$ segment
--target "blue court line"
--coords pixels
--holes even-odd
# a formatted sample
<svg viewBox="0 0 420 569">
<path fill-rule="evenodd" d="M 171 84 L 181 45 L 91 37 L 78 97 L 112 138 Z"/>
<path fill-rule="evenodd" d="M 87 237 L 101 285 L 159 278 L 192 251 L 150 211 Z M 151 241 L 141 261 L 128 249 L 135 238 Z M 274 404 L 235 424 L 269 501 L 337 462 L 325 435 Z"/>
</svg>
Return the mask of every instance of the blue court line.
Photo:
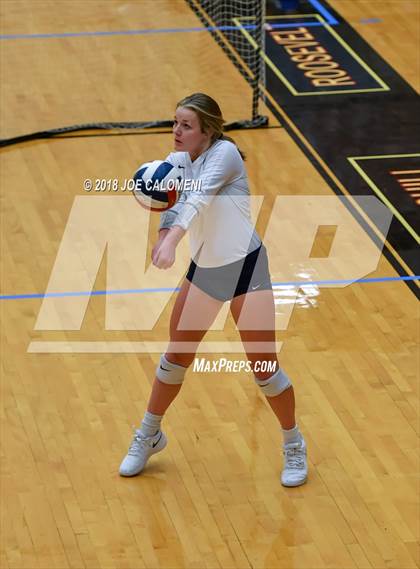
<svg viewBox="0 0 420 569">
<path fill-rule="evenodd" d="M 44 39 L 53 38 L 74 37 L 95 36 L 135 35 L 169 33 L 179 33 L 198 32 L 218 30 L 222 31 L 233 30 L 237 30 L 238 26 L 221 26 L 219 27 L 208 27 L 172 28 L 140 29 L 128 30 L 104 31 L 67 32 L 57 33 L 29 34 L 8 34 L 0 35 L 0 39 L 36 39 L 40 38 Z M 244 25 L 244 29 L 252 29 L 256 26 L 248 25 Z"/>
<path fill-rule="evenodd" d="M 180 288 L 163 287 L 161 288 L 131 289 L 109 290 L 71 292 L 51 293 L 37 293 L 9 295 L 0 295 L 0 300 L 34 299 L 45 298 L 73 297 L 82 296 L 99 296 L 117 294 L 132 294 L 162 292 L 178 292 Z M 273 286 L 296 286 L 300 287 L 307 286 L 314 286 L 330 284 L 351 284 L 387 282 L 398 281 L 413 281 L 420 280 L 420 274 L 413 276 L 385 277 L 367 278 L 356 280 L 351 279 L 333 280 L 307 281 L 296 281 L 272 283 Z"/>
<path fill-rule="evenodd" d="M 113 36 L 142 35 L 149 34 L 176 33 L 206 32 L 213 31 L 221 31 L 238 30 L 238 26 L 221 26 L 219 27 L 204 27 L 182 28 L 167 28 L 145 29 L 107 31 L 64 32 L 58 33 L 22 34 L 4 34 L 0 35 L 0 40 L 27 39 L 50 39 L 55 38 L 78 37 Z M 272 29 L 283 28 L 287 28 L 299 26 L 313 27 L 316 26 L 324 26 L 327 22 L 291 22 L 293 23 L 271 24 Z M 242 28 L 250 30 L 255 29 L 256 25 L 243 25 Z"/>
<path fill-rule="evenodd" d="M 0 40 L 17 39 L 42 39 L 72 37 L 99 36 L 136 35 L 167 33 L 184 33 L 210 31 L 225 31 L 238 29 L 237 26 L 217 26 L 213 27 L 203 27 L 171 28 L 142 29 L 128 30 L 104 31 L 69 32 L 55 33 L 23 34 L 0 34 Z M 321 3 L 317 0 L 308 0 L 311 5 L 326 19 L 326 22 L 300 22 L 277 24 L 272 24 L 272 29 L 281 28 L 286 28 L 298 26 L 322 26 L 326 24 L 335 25 L 339 23 Z M 243 29 L 255 29 L 255 25 L 243 25 Z M 296 14 L 296 20 L 305 15 Z"/>
<path fill-rule="evenodd" d="M 318 0 L 308 0 L 309 2 L 319 13 L 321 15 L 326 19 L 328 24 L 332 25 L 336 25 L 339 23 L 338 22 Z"/>
<path fill-rule="evenodd" d="M 383 21 L 379 18 L 365 18 L 360 20 L 360 23 L 365 24 L 376 23 L 380 23 Z"/>
<path fill-rule="evenodd" d="M 0 295 L 0 300 L 17 299 L 53 298 L 66 297 L 91 296 L 96 296 L 118 294 L 134 294 L 143 293 L 166 292 L 176 292 L 180 290 L 180 288 L 169 288 L 164 287 L 160 288 L 132 289 L 110 290 L 89 291 L 52 293 L 36 293 L 12 295 Z"/>
</svg>

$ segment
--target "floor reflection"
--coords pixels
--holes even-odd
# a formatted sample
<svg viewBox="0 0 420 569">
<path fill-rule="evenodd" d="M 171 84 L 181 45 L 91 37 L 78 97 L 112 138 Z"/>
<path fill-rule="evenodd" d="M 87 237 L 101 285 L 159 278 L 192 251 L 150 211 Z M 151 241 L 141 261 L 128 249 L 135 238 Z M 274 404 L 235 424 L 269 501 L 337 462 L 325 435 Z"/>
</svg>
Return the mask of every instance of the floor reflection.
<svg viewBox="0 0 420 569">
<path fill-rule="evenodd" d="M 287 305 L 296 305 L 302 308 L 314 308 L 318 306 L 317 298 L 320 294 L 320 288 L 312 281 L 317 281 L 312 271 L 302 270 L 295 274 L 297 282 L 302 280 L 302 284 L 273 284 L 274 301 L 276 306 Z M 309 282 L 305 285 L 305 278 Z M 277 314 L 282 313 L 276 311 Z"/>
</svg>

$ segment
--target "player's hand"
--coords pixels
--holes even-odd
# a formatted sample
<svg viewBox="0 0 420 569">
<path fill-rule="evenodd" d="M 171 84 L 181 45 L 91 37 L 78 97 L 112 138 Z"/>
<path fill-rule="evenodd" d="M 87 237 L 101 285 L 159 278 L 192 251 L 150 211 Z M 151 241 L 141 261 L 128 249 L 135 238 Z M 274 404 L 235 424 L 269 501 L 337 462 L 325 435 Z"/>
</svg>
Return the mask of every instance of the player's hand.
<svg viewBox="0 0 420 569">
<path fill-rule="evenodd" d="M 164 239 L 161 243 L 159 243 L 155 246 L 154 251 L 152 255 L 152 261 L 154 265 L 158 268 L 163 269 L 168 269 L 173 265 L 175 261 L 175 256 L 176 246 L 173 242 Z"/>
<path fill-rule="evenodd" d="M 176 247 L 186 232 L 181 226 L 174 225 L 165 234 L 163 240 L 156 245 L 152 254 L 152 261 L 155 266 L 162 269 L 168 269 L 174 264 L 175 260 Z"/>
<path fill-rule="evenodd" d="M 151 257 L 152 263 L 156 253 L 163 241 L 165 237 L 169 231 L 169 229 L 161 229 L 159 232 L 159 237 L 157 242 L 154 246 L 151 253 Z"/>
</svg>

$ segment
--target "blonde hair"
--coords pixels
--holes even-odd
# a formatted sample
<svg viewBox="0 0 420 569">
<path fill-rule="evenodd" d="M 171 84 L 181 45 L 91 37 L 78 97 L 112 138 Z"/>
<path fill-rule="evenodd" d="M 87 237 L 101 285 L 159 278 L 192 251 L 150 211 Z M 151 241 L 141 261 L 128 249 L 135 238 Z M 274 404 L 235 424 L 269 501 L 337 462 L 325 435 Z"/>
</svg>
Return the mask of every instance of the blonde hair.
<svg viewBox="0 0 420 569">
<path fill-rule="evenodd" d="M 203 93 L 194 93 L 179 101 L 176 106 L 176 108 L 183 107 L 195 111 L 198 117 L 202 132 L 212 131 L 213 132 L 211 140 L 212 143 L 219 139 L 228 140 L 237 146 L 234 140 L 223 133 L 223 126 L 226 121 L 224 119 L 220 108 L 217 102 L 209 96 Z M 241 156 L 245 161 L 245 154 L 237 147 Z"/>
</svg>

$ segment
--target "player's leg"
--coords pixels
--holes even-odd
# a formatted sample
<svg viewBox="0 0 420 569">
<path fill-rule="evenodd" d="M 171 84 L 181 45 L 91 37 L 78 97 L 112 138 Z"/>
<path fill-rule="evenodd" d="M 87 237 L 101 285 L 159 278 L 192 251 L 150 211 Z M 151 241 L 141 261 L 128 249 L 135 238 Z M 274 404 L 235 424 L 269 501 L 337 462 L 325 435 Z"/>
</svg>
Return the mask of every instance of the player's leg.
<svg viewBox="0 0 420 569">
<path fill-rule="evenodd" d="M 178 295 L 172 312 L 170 324 L 170 340 L 167 351 L 161 358 L 156 370 L 156 374 L 146 412 L 143 418 L 140 428 L 136 430 L 128 452 L 120 467 L 120 474 L 124 476 L 134 476 L 143 470 L 149 457 L 164 448 L 167 442 L 165 434 L 161 430 L 160 426 L 165 412 L 180 391 L 187 369 L 194 359 L 196 351 L 202 339 L 216 317 L 223 303 L 213 298 L 185 279 Z"/>
<path fill-rule="evenodd" d="M 235 297 L 231 302 L 231 312 L 239 331 L 248 359 L 252 364 L 256 382 L 261 388 L 283 429 L 289 430 L 295 426 L 295 407 L 294 390 L 289 380 L 284 378 L 281 383 L 277 380 L 279 369 L 276 351 L 274 300 L 272 290 L 264 290 Z M 262 361 L 269 363 L 268 371 L 260 371 Z M 270 379 L 274 376 L 274 380 L 270 384 Z"/>
<path fill-rule="evenodd" d="M 252 363 L 255 380 L 265 396 L 267 401 L 281 424 L 283 434 L 285 462 L 282 477 L 282 483 L 287 486 L 296 486 L 304 483 L 307 477 L 306 446 L 295 420 L 295 403 L 294 390 L 289 378 L 279 366 L 276 353 L 275 322 L 275 310 L 274 299 L 272 290 L 264 290 L 247 293 L 236 297 L 231 301 L 231 313 L 237 325 L 248 359 Z M 262 361 L 272 364 L 270 371 L 259 371 Z"/>
<path fill-rule="evenodd" d="M 190 366 L 195 356 L 198 347 L 204 336 L 214 321 L 224 302 L 211 297 L 189 281 L 185 280 L 177 297 L 172 313 L 170 323 L 170 340 L 167 350 L 158 367 L 147 409 L 151 413 L 158 415 L 163 415 L 180 390 L 186 369 Z"/>
</svg>

